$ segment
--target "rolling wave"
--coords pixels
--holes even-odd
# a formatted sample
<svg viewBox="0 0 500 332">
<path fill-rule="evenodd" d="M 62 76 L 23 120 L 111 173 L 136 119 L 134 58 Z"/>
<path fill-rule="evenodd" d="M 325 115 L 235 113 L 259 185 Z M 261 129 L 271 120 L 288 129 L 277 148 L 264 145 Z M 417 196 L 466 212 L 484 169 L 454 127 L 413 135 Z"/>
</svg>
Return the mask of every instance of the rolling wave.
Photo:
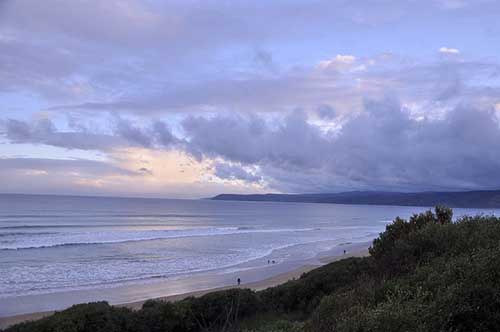
<svg viewBox="0 0 500 332">
<path fill-rule="evenodd" d="M 202 228 L 182 230 L 159 230 L 137 231 L 120 231 L 86 232 L 34 233 L 3 233 L 0 239 L 0 250 L 18 250 L 48 248 L 76 246 L 110 244 L 145 241 L 180 238 L 225 235 L 239 234 L 258 233 L 297 232 L 302 232 L 313 231 L 315 228 L 295 228 L 273 229 L 257 229 L 249 227 L 224 227 L 220 228 Z"/>
<path fill-rule="evenodd" d="M 99 213 L 95 214 L 81 213 L 75 213 L 70 215 L 66 214 L 0 214 L 0 219 L 24 219 L 28 218 L 45 219 L 53 219 L 73 217 L 84 218 L 102 218 L 106 217 L 129 218 L 197 218 L 214 217 L 209 214 L 184 214 L 180 213 L 152 214 L 140 214 L 118 213 Z"/>
</svg>

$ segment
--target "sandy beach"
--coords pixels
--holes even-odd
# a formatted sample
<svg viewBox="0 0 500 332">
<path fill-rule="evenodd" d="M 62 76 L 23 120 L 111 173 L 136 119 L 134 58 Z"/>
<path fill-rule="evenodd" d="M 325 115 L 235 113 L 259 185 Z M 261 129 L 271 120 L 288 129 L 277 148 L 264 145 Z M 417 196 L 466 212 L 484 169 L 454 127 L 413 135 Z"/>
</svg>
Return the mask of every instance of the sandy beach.
<svg viewBox="0 0 500 332">
<path fill-rule="evenodd" d="M 350 257 L 360 257 L 368 255 L 368 249 L 369 243 L 364 243 L 355 246 L 346 255 L 329 255 L 326 252 L 318 257 L 319 264 L 312 264 L 304 265 L 294 270 L 278 274 L 278 275 L 255 282 L 243 283 L 239 288 L 249 288 L 258 291 L 284 283 L 290 280 L 299 278 L 302 274 L 329 263 L 342 259 Z M 56 311 L 46 311 L 42 312 L 38 312 L 4 317 L 0 317 L 0 328 L 4 328 L 22 322 L 36 320 L 51 315 Z M 197 297 L 211 292 L 235 288 L 235 285 L 207 289 L 159 297 L 152 297 L 156 300 L 167 301 L 178 301 L 188 297 Z M 145 300 L 127 303 L 116 304 L 116 306 L 129 308 L 133 310 L 137 310 L 141 308 Z"/>
</svg>

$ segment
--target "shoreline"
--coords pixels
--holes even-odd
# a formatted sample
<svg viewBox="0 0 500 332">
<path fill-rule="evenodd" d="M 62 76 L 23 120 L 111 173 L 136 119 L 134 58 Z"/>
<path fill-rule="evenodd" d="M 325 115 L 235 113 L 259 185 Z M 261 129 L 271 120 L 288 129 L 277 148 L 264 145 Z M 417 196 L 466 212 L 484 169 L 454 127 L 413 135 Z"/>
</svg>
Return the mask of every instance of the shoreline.
<svg viewBox="0 0 500 332">
<path fill-rule="evenodd" d="M 319 264 L 306 264 L 296 269 L 278 274 L 255 282 L 244 283 L 238 288 L 247 288 L 258 291 L 279 285 L 291 280 L 299 278 L 302 274 L 310 271 L 332 262 L 351 257 L 363 257 L 368 255 L 368 251 L 369 243 L 363 243 L 353 251 L 344 255 L 322 255 L 318 258 Z M 165 296 L 155 297 L 139 301 L 128 302 L 119 304 L 113 304 L 117 307 L 125 307 L 134 310 L 139 310 L 147 300 L 155 300 L 171 302 L 179 301 L 188 297 L 198 297 L 213 292 L 236 288 L 239 286 L 230 285 L 225 286 L 193 291 Z M 46 311 L 29 313 L 4 317 L 0 317 L 0 329 L 4 329 L 12 325 L 24 322 L 38 320 L 51 315 L 60 310 Z"/>
</svg>

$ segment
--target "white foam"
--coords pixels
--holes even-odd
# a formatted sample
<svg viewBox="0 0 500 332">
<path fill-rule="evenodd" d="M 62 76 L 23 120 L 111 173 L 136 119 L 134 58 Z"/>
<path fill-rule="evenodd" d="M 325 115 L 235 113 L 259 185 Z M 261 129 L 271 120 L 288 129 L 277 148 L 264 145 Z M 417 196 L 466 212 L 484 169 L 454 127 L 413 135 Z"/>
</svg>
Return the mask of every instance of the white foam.
<svg viewBox="0 0 500 332">
<path fill-rule="evenodd" d="M 85 245 L 107 244 L 138 241 L 143 241 L 167 239 L 178 238 L 223 235 L 255 233 L 299 232 L 305 232 L 315 230 L 312 228 L 305 228 L 261 229 L 257 229 L 237 227 L 223 227 L 221 228 L 201 228 L 177 230 L 157 230 L 135 231 L 122 231 L 124 230 L 110 231 L 76 232 L 30 233 L 3 233 L 0 239 L 0 250 L 16 250 L 25 249 L 46 248 L 62 246 Z"/>
</svg>

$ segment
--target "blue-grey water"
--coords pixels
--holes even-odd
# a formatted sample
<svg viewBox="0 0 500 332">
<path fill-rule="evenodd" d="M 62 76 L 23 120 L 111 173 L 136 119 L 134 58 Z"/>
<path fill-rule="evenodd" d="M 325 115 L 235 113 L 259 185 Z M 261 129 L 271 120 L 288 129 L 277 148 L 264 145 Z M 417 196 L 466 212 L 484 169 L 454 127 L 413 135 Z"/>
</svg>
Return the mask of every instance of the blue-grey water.
<svg viewBox="0 0 500 332">
<path fill-rule="evenodd" d="M 179 280 L 195 275 L 214 272 L 218 275 L 245 274 L 252 270 L 266 268 L 269 259 L 285 270 L 345 244 L 371 241 L 396 216 L 407 217 L 425 208 L 408 207 L 256 202 L 81 197 L 14 195 L 0 195 L 0 303 L 9 299 L 33 296 L 63 292 L 101 289 Z M 499 213 L 492 210 L 473 210 L 456 209 L 454 214 Z M 17 311 L 0 310 L 0 314 L 9 314 Z"/>
</svg>

